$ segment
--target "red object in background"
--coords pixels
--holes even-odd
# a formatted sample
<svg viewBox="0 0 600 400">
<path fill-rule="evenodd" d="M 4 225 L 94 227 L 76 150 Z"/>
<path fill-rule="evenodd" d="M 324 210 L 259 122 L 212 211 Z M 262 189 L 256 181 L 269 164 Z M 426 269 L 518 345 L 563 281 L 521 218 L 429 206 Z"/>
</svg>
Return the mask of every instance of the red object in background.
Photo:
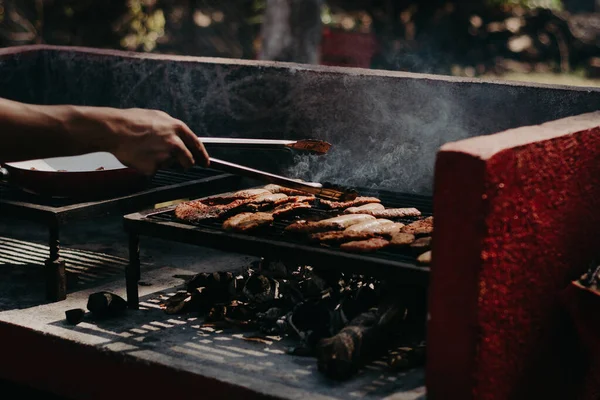
<svg viewBox="0 0 600 400">
<path fill-rule="evenodd" d="M 371 64 L 371 59 L 377 50 L 378 44 L 375 35 L 371 33 L 350 32 L 341 30 L 333 30 L 326 27 L 323 32 L 321 47 L 321 60 L 320 64 L 324 65 L 335 66 L 369 68 Z"/>
</svg>

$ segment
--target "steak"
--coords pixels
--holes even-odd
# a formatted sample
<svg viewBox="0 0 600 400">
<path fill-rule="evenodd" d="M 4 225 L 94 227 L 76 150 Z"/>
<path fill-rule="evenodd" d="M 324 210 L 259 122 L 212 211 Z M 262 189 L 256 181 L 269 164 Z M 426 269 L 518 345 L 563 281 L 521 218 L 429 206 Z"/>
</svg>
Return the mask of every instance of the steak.
<svg viewBox="0 0 600 400">
<path fill-rule="evenodd" d="M 352 225 L 363 222 L 376 219 L 373 216 L 361 214 L 352 214 L 350 215 L 343 215 L 319 221 L 310 222 L 306 221 L 299 221 L 290 225 L 285 228 L 285 231 L 296 233 L 308 233 L 321 232 L 335 230 L 342 230 Z"/>
<path fill-rule="evenodd" d="M 378 218 L 394 218 L 413 217 L 420 216 L 421 212 L 415 208 L 394 208 L 392 209 L 384 209 L 380 210 L 374 209 L 370 210 L 366 210 L 362 213 L 372 215 Z"/>
<path fill-rule="evenodd" d="M 345 209 L 351 207 L 356 207 L 367 204 L 372 203 L 381 203 L 380 199 L 373 197 L 358 197 L 354 200 L 345 202 L 339 202 L 320 199 L 320 203 L 326 208 L 331 209 Z"/>
<path fill-rule="evenodd" d="M 378 203 L 369 203 L 364 205 L 355 207 L 350 207 L 344 210 L 344 214 L 356 214 L 367 213 L 372 210 L 384 210 L 385 208 L 382 204 Z"/>
<path fill-rule="evenodd" d="M 292 202 L 290 203 L 286 203 L 278 206 L 270 212 L 274 218 L 280 218 L 288 215 L 300 210 L 305 209 L 310 209 L 311 205 L 307 203 L 301 202 Z"/>
<path fill-rule="evenodd" d="M 396 223 L 392 221 L 384 219 L 377 219 L 373 220 L 364 222 L 353 225 L 346 229 L 345 232 L 370 232 L 377 235 L 390 235 L 398 231 L 405 226 L 401 223 Z"/>
<path fill-rule="evenodd" d="M 424 219 L 416 221 L 405 226 L 402 230 L 402 232 L 412 234 L 416 236 L 419 235 L 430 235 L 433 231 L 433 217 L 429 217 Z"/>
<path fill-rule="evenodd" d="M 413 249 L 419 251 L 419 253 L 422 253 L 431 249 L 432 237 L 428 236 L 429 237 L 423 237 L 415 240 L 410 246 Z"/>
<path fill-rule="evenodd" d="M 391 243 L 387 240 L 382 238 L 373 238 L 369 239 L 360 241 L 353 241 L 341 244 L 340 249 L 350 252 L 360 253 L 364 253 L 373 252 L 387 247 Z"/>
<path fill-rule="evenodd" d="M 396 233 L 391 236 L 390 245 L 396 247 L 401 247 L 409 245 L 413 242 L 415 241 L 415 236 L 412 234 L 401 231 Z"/>
<path fill-rule="evenodd" d="M 432 258 L 432 251 L 430 250 L 422 254 L 417 258 L 417 262 L 420 264 L 425 265 L 427 265 L 431 264 Z"/>
<path fill-rule="evenodd" d="M 274 219 L 272 214 L 268 213 L 256 212 L 258 213 L 241 213 L 229 218 L 222 225 L 223 229 L 228 231 L 245 232 L 262 227 L 271 225 Z"/>
</svg>

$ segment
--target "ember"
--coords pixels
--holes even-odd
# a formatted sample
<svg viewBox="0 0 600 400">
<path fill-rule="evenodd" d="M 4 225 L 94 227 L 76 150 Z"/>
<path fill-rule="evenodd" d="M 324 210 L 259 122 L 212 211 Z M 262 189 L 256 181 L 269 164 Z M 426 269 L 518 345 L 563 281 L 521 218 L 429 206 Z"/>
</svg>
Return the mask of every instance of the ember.
<svg viewBox="0 0 600 400">
<path fill-rule="evenodd" d="M 264 258 L 236 272 L 201 273 L 194 276 L 187 282 L 186 289 L 166 300 L 161 306 L 167 314 L 200 313 L 205 319 L 205 324 L 221 328 L 242 328 L 256 333 L 296 338 L 298 345 L 288 350 L 291 354 L 317 357 L 320 372 L 333 379 L 348 379 L 364 365 L 400 345 L 411 346 L 417 337 L 421 341 L 425 318 L 424 311 L 417 306 L 420 300 L 414 289 L 399 290 L 373 278 L 330 271 L 322 271 L 308 266 L 291 264 Z M 400 364 L 407 366 L 417 365 L 412 356 L 404 355 L 405 361 L 393 361 L 394 369 Z"/>
</svg>

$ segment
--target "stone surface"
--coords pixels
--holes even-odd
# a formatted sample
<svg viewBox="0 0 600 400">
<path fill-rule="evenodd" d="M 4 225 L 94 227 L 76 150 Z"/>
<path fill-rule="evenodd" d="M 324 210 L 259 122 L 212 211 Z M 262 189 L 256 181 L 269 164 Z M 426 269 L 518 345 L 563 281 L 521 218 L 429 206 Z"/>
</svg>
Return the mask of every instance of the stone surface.
<svg viewBox="0 0 600 400">
<path fill-rule="evenodd" d="M 577 342 L 564 310 L 559 304 L 559 292 L 581 275 L 598 255 L 597 239 L 600 235 L 600 135 L 600 111 L 530 127 L 525 127 L 485 137 L 473 138 L 443 146 L 437 158 L 434 204 L 436 222 L 429 306 L 427 385 L 429 393 L 436 398 L 516 399 L 525 398 L 573 398 L 579 389 L 585 366 L 577 357 Z"/>
<path fill-rule="evenodd" d="M 0 223 L 0 347 L 4 362 L 0 364 L 0 377 L 50 392 L 82 398 L 177 398 L 200 392 L 203 398 L 265 398 L 310 399 L 382 398 L 388 396 L 409 400 L 424 399 L 424 371 L 419 369 L 401 373 L 393 372 L 380 362 L 372 364 L 351 381 L 341 384 L 329 382 L 318 372 L 315 359 L 283 354 L 295 342 L 275 339 L 262 343 L 243 340 L 243 331 L 203 328 L 197 314 L 175 316 L 165 314 L 157 304 L 183 287 L 186 279 L 200 272 L 228 271 L 248 264 L 256 258 L 199 247 L 141 238 L 142 280 L 140 287 L 141 310 L 127 310 L 122 317 L 98 320 L 88 312 L 75 327 L 65 320 L 65 310 L 85 307 L 90 293 L 106 291 L 125 297 L 125 281 L 123 259 L 127 257 L 127 242 L 119 216 L 103 220 L 67 225 L 61 233 L 62 248 L 70 271 L 71 248 L 111 255 L 122 270 L 105 274 L 104 266 L 86 271 L 85 277 L 93 277 L 94 272 L 102 277 L 71 288 L 66 301 L 48 304 L 44 298 L 43 265 L 43 246 L 47 236 L 42 227 L 7 218 Z M 23 262 L 6 262 L 9 251 L 11 259 Z M 104 384 L 98 385 L 98 376 L 103 378 Z"/>
<path fill-rule="evenodd" d="M 333 148 L 326 157 L 301 157 L 288 161 L 287 173 L 304 179 L 428 194 L 432 192 L 435 155 L 440 146 L 447 142 L 542 122 L 600 109 L 600 90 L 486 81 L 408 73 L 264 62 L 139 54 L 75 48 L 29 47 L 22 54 L 13 49 L 0 51 L 0 95 L 50 104 L 68 103 L 105 106 L 159 108 L 184 121 L 200 136 L 224 136 L 278 138 L 318 138 L 332 142 Z M 224 157 L 278 172 L 288 159 L 227 153 Z"/>
</svg>

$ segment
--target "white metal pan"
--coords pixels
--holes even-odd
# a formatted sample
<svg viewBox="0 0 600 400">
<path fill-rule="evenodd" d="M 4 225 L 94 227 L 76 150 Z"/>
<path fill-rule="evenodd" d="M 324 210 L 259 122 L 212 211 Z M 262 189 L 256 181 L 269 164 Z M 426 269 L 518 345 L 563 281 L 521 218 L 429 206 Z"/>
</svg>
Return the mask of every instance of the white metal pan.
<svg viewBox="0 0 600 400">
<path fill-rule="evenodd" d="M 2 164 L 0 171 L 0 179 L 27 192 L 48 197 L 73 198 L 104 198 L 135 191 L 143 188 L 148 184 L 149 179 L 136 171 L 121 164 L 116 157 L 109 153 L 99 152 L 79 156 L 42 159 Z"/>
</svg>

